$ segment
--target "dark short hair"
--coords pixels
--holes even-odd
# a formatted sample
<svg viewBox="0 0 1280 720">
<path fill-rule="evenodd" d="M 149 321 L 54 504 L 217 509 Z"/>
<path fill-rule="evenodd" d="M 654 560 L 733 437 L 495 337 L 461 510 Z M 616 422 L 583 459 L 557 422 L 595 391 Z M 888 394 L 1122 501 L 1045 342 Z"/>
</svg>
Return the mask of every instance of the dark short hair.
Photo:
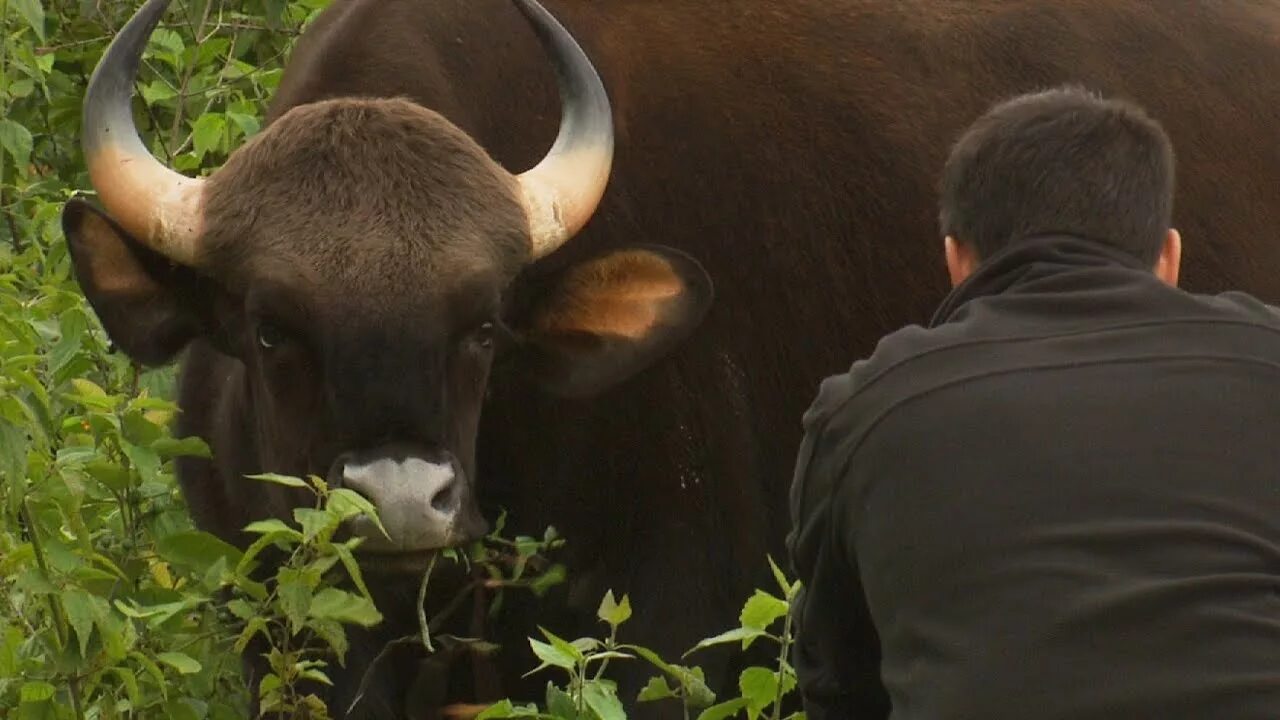
<svg viewBox="0 0 1280 720">
<path fill-rule="evenodd" d="M 940 223 L 943 233 L 971 246 L 982 259 L 1021 239 L 1040 234 L 1069 234 L 1118 247 L 1153 265 L 1171 222 L 1175 181 L 1175 162 L 1171 142 L 1160 124 L 1137 105 L 1120 99 L 1104 98 L 1077 86 L 1065 86 L 1011 98 L 991 107 L 957 140 L 945 165 L 940 190 Z"/>
</svg>

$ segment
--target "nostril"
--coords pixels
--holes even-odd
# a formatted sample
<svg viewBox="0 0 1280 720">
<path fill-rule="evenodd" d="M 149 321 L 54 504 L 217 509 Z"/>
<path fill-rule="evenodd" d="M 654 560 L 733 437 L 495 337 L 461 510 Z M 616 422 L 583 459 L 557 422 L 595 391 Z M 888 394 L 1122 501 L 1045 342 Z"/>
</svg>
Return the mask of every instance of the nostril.
<svg viewBox="0 0 1280 720">
<path fill-rule="evenodd" d="M 452 479 L 431 498 L 430 503 L 431 507 L 436 511 L 442 514 L 451 514 L 455 512 L 460 504 L 461 492 L 461 484 L 456 477 Z"/>
</svg>

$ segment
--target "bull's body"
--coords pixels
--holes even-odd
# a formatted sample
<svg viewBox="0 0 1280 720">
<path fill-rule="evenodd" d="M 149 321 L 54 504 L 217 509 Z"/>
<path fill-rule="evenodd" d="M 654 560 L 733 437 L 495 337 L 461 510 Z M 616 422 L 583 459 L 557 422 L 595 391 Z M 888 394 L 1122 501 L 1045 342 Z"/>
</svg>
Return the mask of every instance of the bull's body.
<svg viewBox="0 0 1280 720">
<path fill-rule="evenodd" d="M 946 288 L 935 218 L 935 180 L 952 138 L 993 100 L 1068 80 L 1138 100 L 1166 125 L 1180 157 L 1176 223 L 1187 239 L 1184 287 L 1202 291 L 1238 286 L 1270 301 L 1280 300 L 1280 157 L 1275 124 L 1280 105 L 1280 2 L 1116 2 L 772 0 L 608 2 L 553 0 L 547 6 L 575 34 L 599 70 L 614 104 L 618 156 L 601 208 L 580 236 L 522 276 L 516 293 L 537 293 L 540 273 L 603 247 L 642 240 L 669 244 L 698 258 L 716 284 L 716 302 L 700 328 L 669 358 L 600 397 L 578 401 L 555 399 L 496 369 L 478 440 L 478 484 L 485 508 L 506 507 L 519 528 L 535 532 L 551 522 L 566 536 L 571 581 L 554 603 L 569 603 L 570 617 L 539 609 L 539 620 L 564 635 L 593 631 L 593 611 L 605 589 L 630 593 L 636 610 L 624 637 L 674 657 L 700 638 L 732 626 L 739 603 L 768 576 L 765 553 L 780 559 L 788 518 L 786 496 L 804 409 L 821 377 L 844 369 L 888 330 L 925 319 Z M 555 136 L 560 107 L 552 74 L 528 26 L 506 0 L 336 0 L 299 42 L 271 109 L 272 120 L 296 105 L 339 95 L 406 96 L 447 116 L 514 172 L 535 163 Z M 238 414 L 249 407 L 236 362 L 197 342 L 190 353 L 181 391 L 187 429 L 213 438 L 226 459 L 254 444 Z M 225 529 L 244 525 L 246 507 L 200 463 L 187 463 L 182 480 L 199 519 Z M 401 707 L 417 667 L 400 661 L 380 672 L 365 710 Z M 535 626 L 507 615 L 503 664 L 513 672 L 533 664 L 519 639 Z M 355 648 L 335 697 L 348 698 L 380 641 L 371 637 Z M 411 587 L 381 590 L 396 633 L 413 623 Z M 711 664 L 713 686 L 733 686 L 726 664 Z"/>
</svg>

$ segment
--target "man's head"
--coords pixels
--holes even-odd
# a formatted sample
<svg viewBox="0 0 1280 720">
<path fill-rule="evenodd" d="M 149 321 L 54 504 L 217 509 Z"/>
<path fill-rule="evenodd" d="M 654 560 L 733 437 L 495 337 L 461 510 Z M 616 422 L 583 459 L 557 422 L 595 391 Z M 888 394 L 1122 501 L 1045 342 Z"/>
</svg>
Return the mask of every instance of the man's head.
<svg viewBox="0 0 1280 720">
<path fill-rule="evenodd" d="M 1097 241 L 1126 251 L 1153 268 L 1154 272 L 1171 285 L 1176 284 L 1181 247 L 1179 234 L 1170 227 L 1175 183 L 1175 162 L 1172 146 L 1162 127 L 1141 108 L 1124 100 L 1103 98 L 1078 87 L 1064 87 L 1022 95 L 997 104 L 971 125 L 955 144 L 942 174 L 939 223 L 946 238 L 947 262 L 953 284 L 961 282 L 981 260 L 1024 238 L 1044 234 L 1066 234 Z"/>
</svg>

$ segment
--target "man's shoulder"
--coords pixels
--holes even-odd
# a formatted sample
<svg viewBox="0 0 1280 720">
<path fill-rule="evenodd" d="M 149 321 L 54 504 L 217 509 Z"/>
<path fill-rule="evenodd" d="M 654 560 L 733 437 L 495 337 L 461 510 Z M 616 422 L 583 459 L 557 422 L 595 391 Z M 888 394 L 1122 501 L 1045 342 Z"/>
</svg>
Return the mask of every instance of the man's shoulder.
<svg viewBox="0 0 1280 720">
<path fill-rule="evenodd" d="M 910 366 L 914 360 L 955 346 L 966 341 L 967 335 L 964 328 L 959 325 L 946 325 L 930 328 L 913 323 L 882 337 L 871 354 L 854 362 L 848 371 L 825 378 L 820 384 L 816 398 L 803 417 L 806 429 L 827 420 L 857 401 L 867 400 L 872 390 L 882 387 L 901 370 Z"/>
<path fill-rule="evenodd" d="M 1280 328 L 1280 307 L 1268 304 L 1252 294 L 1237 289 L 1214 294 L 1203 294 L 1191 293 L 1192 297 L 1205 306 L 1221 313 L 1225 319 L 1229 319 L 1251 321 L 1276 328 Z"/>
</svg>

